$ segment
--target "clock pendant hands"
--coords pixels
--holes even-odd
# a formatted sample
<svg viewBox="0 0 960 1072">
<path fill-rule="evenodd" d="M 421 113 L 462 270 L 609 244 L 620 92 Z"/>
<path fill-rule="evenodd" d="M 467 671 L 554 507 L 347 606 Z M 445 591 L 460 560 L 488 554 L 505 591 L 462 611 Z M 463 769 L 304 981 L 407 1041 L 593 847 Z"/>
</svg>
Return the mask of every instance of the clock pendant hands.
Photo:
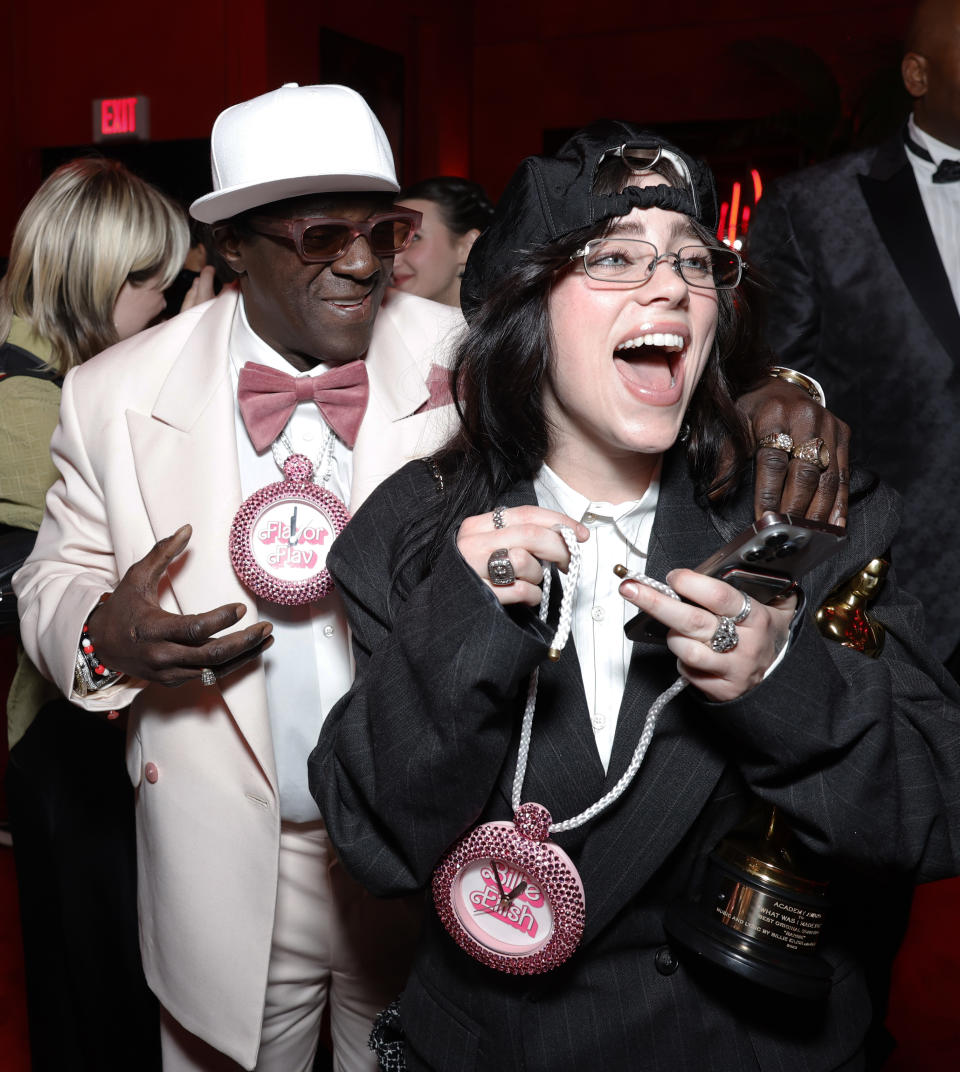
<svg viewBox="0 0 960 1072">
<path fill-rule="evenodd" d="M 510 903 L 524 892 L 527 887 L 526 881 L 521 881 L 506 897 L 507 902 Z"/>
<path fill-rule="evenodd" d="M 511 901 L 505 891 L 500 878 L 498 868 L 495 860 L 491 859 L 491 865 L 496 883 L 499 890 L 501 899 L 497 907 L 497 911 L 504 911 Z"/>
<path fill-rule="evenodd" d="M 500 899 L 497 905 L 492 907 L 481 907 L 475 910 L 475 915 L 489 912 L 505 912 L 517 897 L 521 895 L 527 887 L 527 881 L 520 881 L 508 894 L 504 888 L 499 873 L 496 861 L 491 858 L 490 862 L 496 884 L 500 894 Z"/>
<path fill-rule="evenodd" d="M 290 546 L 294 546 L 298 542 L 295 536 L 296 530 L 297 512 L 298 508 L 295 504 L 290 522 L 290 532 L 288 542 Z"/>
</svg>

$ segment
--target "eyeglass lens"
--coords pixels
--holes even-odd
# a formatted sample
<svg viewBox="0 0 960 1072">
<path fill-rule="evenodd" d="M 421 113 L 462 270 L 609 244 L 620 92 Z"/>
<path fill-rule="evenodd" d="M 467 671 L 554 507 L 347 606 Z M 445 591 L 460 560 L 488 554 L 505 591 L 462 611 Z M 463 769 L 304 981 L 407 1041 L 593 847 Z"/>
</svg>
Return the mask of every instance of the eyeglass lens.
<svg viewBox="0 0 960 1072">
<path fill-rule="evenodd" d="M 304 230 L 302 238 L 304 256 L 321 259 L 334 258 L 342 254 L 353 240 L 353 231 L 349 225 L 335 223 L 314 224 Z M 408 219 L 386 219 L 375 222 L 368 230 L 369 241 L 374 253 L 378 255 L 394 254 L 403 248 L 412 230 L 412 222 Z"/>
<path fill-rule="evenodd" d="M 601 239 L 589 242 L 584 253 L 584 264 L 587 274 L 593 279 L 612 282 L 641 282 L 650 277 L 658 261 L 667 258 L 672 259 L 676 269 L 687 284 L 696 287 L 715 289 L 728 289 L 736 286 L 740 278 L 742 261 L 734 251 L 699 245 L 684 246 L 676 252 L 660 255 L 653 244 L 637 239 Z"/>
</svg>

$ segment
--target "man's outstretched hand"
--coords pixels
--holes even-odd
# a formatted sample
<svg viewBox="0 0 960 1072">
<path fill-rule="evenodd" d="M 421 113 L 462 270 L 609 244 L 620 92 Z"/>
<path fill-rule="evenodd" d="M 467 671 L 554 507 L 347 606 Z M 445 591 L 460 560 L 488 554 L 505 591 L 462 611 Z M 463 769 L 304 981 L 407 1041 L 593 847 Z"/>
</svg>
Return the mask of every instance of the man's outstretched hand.
<svg viewBox="0 0 960 1072">
<path fill-rule="evenodd" d="M 759 443 L 767 434 L 788 433 L 796 447 L 820 438 L 829 453 L 829 463 L 823 471 L 813 462 L 801 460 L 776 447 L 762 446 L 756 451 L 755 497 L 755 515 L 758 519 L 765 511 L 772 510 L 842 526 L 846 524 L 848 502 L 850 429 L 846 424 L 812 399 L 804 390 L 782 380 L 771 378 L 768 382 L 740 397 L 737 406 L 750 424 L 755 442 Z"/>
<path fill-rule="evenodd" d="M 109 669 L 137 678 L 171 687 L 199 678 L 203 669 L 208 668 L 221 678 L 256 658 L 272 644 L 272 624 L 260 621 L 244 630 L 217 637 L 212 636 L 235 624 L 246 613 L 244 604 L 229 604 L 197 615 L 178 615 L 163 610 L 159 604 L 158 586 L 169 565 L 186 548 L 192 533 L 191 526 L 185 525 L 172 535 L 159 541 L 146 556 L 130 567 L 109 599 L 99 605 L 89 619 L 89 634 L 100 662 Z"/>
</svg>

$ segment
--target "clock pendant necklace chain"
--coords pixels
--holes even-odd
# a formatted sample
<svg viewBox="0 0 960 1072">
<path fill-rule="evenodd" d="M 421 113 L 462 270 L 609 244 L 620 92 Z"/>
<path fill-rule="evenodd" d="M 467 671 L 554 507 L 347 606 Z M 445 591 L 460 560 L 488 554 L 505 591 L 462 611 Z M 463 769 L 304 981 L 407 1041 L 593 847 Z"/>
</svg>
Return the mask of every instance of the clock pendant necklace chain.
<svg viewBox="0 0 960 1072">
<path fill-rule="evenodd" d="M 564 963 L 578 947 L 586 918 L 583 884 L 572 860 L 559 846 L 549 840 L 550 835 L 578 828 L 593 819 L 626 791 L 641 766 L 662 709 L 689 684 L 682 675 L 654 701 L 648 711 L 634 755 L 622 777 L 610 791 L 579 814 L 555 824 L 545 806 L 534 802 L 522 803 L 522 790 L 527 768 L 539 677 L 538 666 L 531 675 L 523 718 L 512 796 L 514 822 L 492 821 L 475 827 L 451 847 L 435 870 L 432 883 L 433 899 L 442 923 L 463 950 L 486 966 L 514 975 L 543 973 Z M 580 550 L 572 531 L 565 527 L 560 530 L 571 556 L 558 627 L 548 654 L 551 660 L 557 660 L 571 632 L 573 600 L 580 572 Z M 551 568 L 544 566 L 539 617 L 546 624 L 550 598 Z M 635 573 L 632 578 L 678 600 L 670 586 Z"/>
<path fill-rule="evenodd" d="M 323 444 L 316 458 L 311 458 L 303 451 L 296 451 L 288 434 L 288 430 L 293 417 L 271 446 L 272 454 L 277 465 L 282 471 L 286 460 L 295 454 L 301 454 L 309 459 L 313 463 L 314 471 L 313 480 L 320 486 L 326 488 L 332 475 L 335 443 L 335 432 L 328 426 Z M 318 477 L 325 463 L 326 468 L 322 477 Z M 285 448 L 285 454 L 281 452 L 280 447 Z"/>
</svg>

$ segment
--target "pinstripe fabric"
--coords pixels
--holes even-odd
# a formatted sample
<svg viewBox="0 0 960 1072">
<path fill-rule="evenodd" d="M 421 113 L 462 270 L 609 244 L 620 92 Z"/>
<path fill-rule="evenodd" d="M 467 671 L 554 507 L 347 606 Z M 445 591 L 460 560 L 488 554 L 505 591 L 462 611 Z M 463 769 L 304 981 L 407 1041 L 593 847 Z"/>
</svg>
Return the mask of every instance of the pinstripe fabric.
<svg viewBox="0 0 960 1072">
<path fill-rule="evenodd" d="M 672 974 L 658 971 L 656 953 L 667 944 L 662 919 L 668 905 L 697 893 L 707 854 L 758 796 L 781 806 L 808 845 L 842 865 L 855 906 L 879 880 L 917 868 L 928 877 L 955 873 L 960 843 L 960 820 L 955 803 L 960 782 L 960 698 L 937 664 L 912 643 L 921 624 L 917 604 L 890 581 L 877 610 L 891 630 L 884 657 L 874 661 L 829 644 L 805 621 L 779 669 L 747 696 L 728 704 L 707 704 L 690 689 L 665 711 L 642 770 L 624 797 L 587 827 L 556 838 L 576 861 L 586 888 L 587 923 L 582 946 L 568 963 L 544 976 L 516 979 L 486 969 L 461 952 L 429 911 L 416 964 L 401 1004 L 413 1068 L 465 1071 L 493 1066 L 530 1072 L 573 1072 L 584 1068 L 740 1072 L 751 1069 L 803 1072 L 862 1067 L 860 1048 L 871 1015 L 862 972 L 841 925 L 826 937 L 822 951 L 834 967 L 833 989 L 824 1007 L 804 1010 L 757 992 L 729 975 L 684 962 Z M 351 613 L 358 673 L 353 688 L 329 716 L 311 762 L 311 784 L 341 858 L 357 878 L 382 895 L 425 886 L 442 851 L 478 820 L 507 817 L 525 680 L 546 646 L 532 613 L 504 612 L 449 544 L 431 572 L 402 599 L 390 590 L 402 534 L 433 490 L 428 468 L 415 462 L 381 487 L 338 540 L 329 562 Z M 569 646 L 557 664 L 544 663 L 524 799 L 542 802 L 560 819 L 591 803 L 623 772 L 648 703 L 675 675 L 675 659 L 652 644 L 635 646 L 608 774 L 599 763 L 576 658 Z M 684 466 L 674 456 L 667 461 L 651 547 L 650 573 L 661 578 L 670 567 L 699 562 L 749 519 L 746 494 L 725 517 L 707 515 L 695 504 Z M 898 521 L 894 495 L 883 488 L 868 491 L 853 508 L 848 548 L 807 579 L 809 606 L 887 546 Z M 528 486 L 506 502 L 532 501 Z"/>
</svg>

